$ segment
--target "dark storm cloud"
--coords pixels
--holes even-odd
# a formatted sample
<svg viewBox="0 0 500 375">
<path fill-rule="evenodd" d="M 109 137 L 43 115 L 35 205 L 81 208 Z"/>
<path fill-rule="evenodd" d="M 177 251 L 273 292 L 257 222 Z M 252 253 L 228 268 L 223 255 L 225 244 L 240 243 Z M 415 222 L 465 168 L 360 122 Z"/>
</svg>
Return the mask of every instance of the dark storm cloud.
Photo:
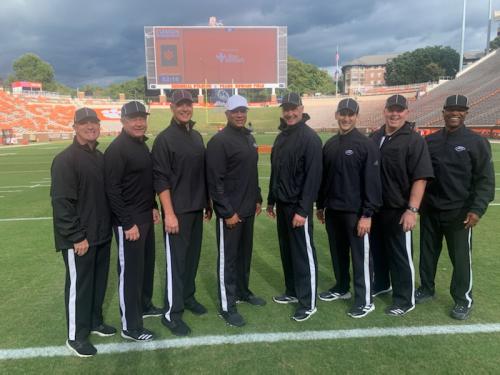
<svg viewBox="0 0 500 375">
<path fill-rule="evenodd" d="M 319 1 L 290 0 L 286 1 L 256 0 L 250 2 L 232 1 L 183 1 L 147 0 L 140 2 L 129 0 L 98 0 L 76 1 L 52 0 L 1 0 L 0 5 L 0 77 L 7 77 L 13 61 L 25 52 L 34 52 L 53 65 L 58 80 L 73 86 L 89 83 L 105 84 L 144 75 L 144 55 L 143 26 L 148 25 L 206 25 L 210 16 L 214 15 L 226 25 L 269 25 L 288 26 L 288 53 L 300 59 L 321 66 L 333 65 L 336 45 L 340 48 L 342 62 L 364 55 L 406 51 L 429 45 L 449 45 L 459 50 L 462 0 L 383 1 L 355 0 Z M 486 42 L 486 24 L 487 0 L 469 1 L 468 8 L 466 50 L 484 49 Z M 500 0 L 494 0 L 494 8 L 500 9 Z"/>
</svg>

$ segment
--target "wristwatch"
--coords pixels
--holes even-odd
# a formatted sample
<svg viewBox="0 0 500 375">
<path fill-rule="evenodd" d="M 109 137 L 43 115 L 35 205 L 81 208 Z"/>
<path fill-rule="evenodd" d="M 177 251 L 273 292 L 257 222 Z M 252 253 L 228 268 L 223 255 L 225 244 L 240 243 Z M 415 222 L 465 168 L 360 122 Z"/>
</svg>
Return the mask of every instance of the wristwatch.
<svg viewBox="0 0 500 375">
<path fill-rule="evenodd" d="M 408 206 L 407 209 L 412 212 L 414 213 L 418 213 L 419 211 L 419 209 L 411 206 Z"/>
</svg>

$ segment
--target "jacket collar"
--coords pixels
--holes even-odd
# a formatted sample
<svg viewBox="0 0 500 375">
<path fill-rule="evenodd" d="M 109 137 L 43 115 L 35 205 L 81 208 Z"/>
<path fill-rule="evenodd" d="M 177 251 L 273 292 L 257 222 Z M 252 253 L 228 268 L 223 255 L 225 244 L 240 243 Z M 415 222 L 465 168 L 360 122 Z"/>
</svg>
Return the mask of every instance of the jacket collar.
<svg viewBox="0 0 500 375">
<path fill-rule="evenodd" d="M 177 127 L 177 128 L 186 132 L 187 132 L 189 128 L 189 132 L 194 127 L 195 123 L 194 121 L 190 120 L 189 119 L 188 126 L 187 128 L 185 125 L 178 123 L 174 117 L 172 117 L 170 122 L 170 126 L 172 126 Z"/>
<path fill-rule="evenodd" d="M 81 144 L 77 141 L 76 136 L 74 136 L 73 141 L 73 145 L 79 148 L 89 152 L 94 152 L 99 144 L 100 143 L 96 141 L 95 146 L 96 147 L 92 149 L 88 144 L 84 144 L 84 145 Z"/>
</svg>

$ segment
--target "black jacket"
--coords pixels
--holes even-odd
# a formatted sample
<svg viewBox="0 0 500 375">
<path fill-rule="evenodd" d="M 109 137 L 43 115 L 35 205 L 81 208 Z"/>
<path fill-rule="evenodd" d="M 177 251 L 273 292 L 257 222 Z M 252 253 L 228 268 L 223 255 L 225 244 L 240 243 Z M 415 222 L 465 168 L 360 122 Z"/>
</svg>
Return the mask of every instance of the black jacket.
<svg viewBox="0 0 500 375">
<path fill-rule="evenodd" d="M 214 209 L 218 217 L 229 218 L 236 213 L 242 218 L 249 217 L 255 214 L 256 204 L 263 202 L 258 181 L 258 171 L 257 167 L 258 159 L 257 145 L 254 138 L 247 128 L 238 128 L 228 124 L 227 126 L 211 138 L 207 145 L 206 157 L 207 161 L 207 177 L 210 196 L 213 202 Z"/>
<path fill-rule="evenodd" d="M 383 208 L 393 208 L 402 209 L 407 208 L 413 182 L 420 179 L 432 179 L 434 176 L 431 161 L 425 140 L 416 132 L 412 128 L 410 123 L 406 122 L 403 126 L 390 136 L 385 136 L 385 125 L 371 135 L 371 138 L 380 149 L 381 155 L 381 172 L 383 203 Z"/>
<path fill-rule="evenodd" d="M 106 178 L 106 190 L 113 215 L 113 223 L 118 226 L 122 226 L 125 231 L 137 224 L 143 224 L 152 222 L 152 210 L 156 205 L 153 184 L 153 171 L 150 153 L 144 139 L 139 139 L 132 137 L 122 130 L 121 134 L 113 140 L 104 153 Z"/>
<path fill-rule="evenodd" d="M 326 208 L 359 214 L 359 216 L 371 217 L 376 210 L 382 205 L 382 197 L 379 162 L 380 155 L 377 146 L 355 128 L 345 135 L 338 134 L 330 138 L 323 147 L 323 176 L 317 204 L 318 209 Z"/>
<path fill-rule="evenodd" d="M 155 191 L 159 194 L 166 190 L 170 190 L 173 207 L 176 214 L 198 211 L 209 206 L 205 170 L 205 148 L 201 134 L 193 129 L 194 122 L 190 122 L 187 127 L 178 123 L 172 118 L 170 125 L 158 134 L 153 145 L 152 151 L 154 182 Z"/>
<path fill-rule="evenodd" d="M 488 205 L 494 198 L 495 190 L 495 178 L 490 143 L 484 138 L 463 126 L 451 133 L 444 128 L 426 137 L 436 179 L 427 185 L 426 194 L 424 198 L 424 205 L 434 209 L 445 210 L 464 208 L 481 216 L 485 213 Z"/>
<path fill-rule="evenodd" d="M 276 138 L 271 153 L 271 173 L 268 200 L 268 205 L 273 205 L 277 202 L 296 205 L 296 213 L 304 217 L 308 216 L 316 200 L 321 181 L 322 171 L 322 143 L 320 137 L 305 123 L 310 117 L 305 113 L 300 123 L 288 127 L 282 118 L 279 127 L 281 131 Z"/>
<path fill-rule="evenodd" d="M 75 139 L 72 144 L 54 158 L 51 168 L 51 187 L 50 192 L 53 210 L 53 219 L 55 246 L 57 250 L 65 250 L 73 248 L 74 244 L 87 239 L 89 246 L 96 246 L 111 241 L 111 230 L 110 211 L 104 187 L 104 161 L 103 154 L 96 149 L 92 150 L 86 145 L 80 145 Z"/>
</svg>

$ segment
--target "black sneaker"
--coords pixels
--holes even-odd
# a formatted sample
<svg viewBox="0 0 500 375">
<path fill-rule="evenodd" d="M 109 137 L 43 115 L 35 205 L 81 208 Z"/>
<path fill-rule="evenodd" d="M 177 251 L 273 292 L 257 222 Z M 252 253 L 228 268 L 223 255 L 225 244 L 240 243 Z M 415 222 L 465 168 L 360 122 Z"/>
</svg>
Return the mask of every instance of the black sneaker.
<svg viewBox="0 0 500 375">
<path fill-rule="evenodd" d="M 385 309 L 385 314 L 391 316 L 402 316 L 413 310 L 415 307 L 415 305 L 407 306 L 402 306 L 392 305 Z"/>
<path fill-rule="evenodd" d="M 322 292 L 319 295 L 319 299 L 323 300 L 324 301 L 345 300 L 350 299 L 352 296 L 350 292 L 349 291 L 345 292 L 340 292 L 329 290 L 328 291 Z"/>
<path fill-rule="evenodd" d="M 79 357 L 91 357 L 97 354 L 97 349 L 87 340 L 67 340 L 66 342 L 66 346 Z"/>
<path fill-rule="evenodd" d="M 469 307 L 463 304 L 456 304 L 452 310 L 451 309 L 450 316 L 453 318 L 459 320 L 464 320 L 468 319 L 471 313 L 472 309 L 472 305 Z"/>
<path fill-rule="evenodd" d="M 434 298 L 434 294 L 429 292 L 425 289 L 423 287 L 419 287 L 415 292 L 415 303 L 418 304 L 424 303 L 433 299 Z"/>
<path fill-rule="evenodd" d="M 292 319 L 299 322 L 307 320 L 317 311 L 317 308 L 310 309 L 310 310 L 303 308 L 298 308 L 292 317 Z"/>
<path fill-rule="evenodd" d="M 163 316 L 161 320 L 162 324 L 168 328 L 171 332 L 173 334 L 177 336 L 186 336 L 190 334 L 191 330 L 187 324 L 181 319 L 177 319 L 170 321 L 168 320 Z"/>
<path fill-rule="evenodd" d="M 368 305 L 354 306 L 348 311 L 347 315 L 353 318 L 360 318 L 364 317 L 370 313 L 371 312 L 375 310 L 375 306 L 373 303 Z"/>
<path fill-rule="evenodd" d="M 140 329 L 134 330 L 122 330 L 121 335 L 123 338 L 139 342 L 149 341 L 153 340 L 154 336 L 154 334 L 150 331 L 144 328 Z"/>
<path fill-rule="evenodd" d="M 104 323 L 101 324 L 91 329 L 91 333 L 103 337 L 107 337 L 115 335 L 117 331 L 115 328 Z"/>
<path fill-rule="evenodd" d="M 374 297 L 392 292 L 392 286 L 387 287 L 389 288 L 383 289 L 373 290 L 372 293 L 372 297 Z"/>
<path fill-rule="evenodd" d="M 282 295 L 272 297 L 272 298 L 275 303 L 282 304 L 287 304 L 298 303 L 298 299 L 296 297 L 287 295 L 286 294 L 282 294 Z"/>
<path fill-rule="evenodd" d="M 163 309 L 156 307 L 153 305 L 152 305 L 144 311 L 143 312 L 142 316 L 143 318 L 156 317 L 162 316 L 164 312 Z"/>
<path fill-rule="evenodd" d="M 220 312 L 219 315 L 228 325 L 236 327 L 241 327 L 245 325 L 246 323 L 242 316 L 237 312 Z"/>
<path fill-rule="evenodd" d="M 262 306 L 266 305 L 266 301 L 262 298 L 256 296 L 252 294 L 251 294 L 246 298 L 240 298 L 236 300 L 236 303 L 239 304 L 245 302 L 251 305 L 256 306 Z"/>
<path fill-rule="evenodd" d="M 200 303 L 197 300 L 193 299 L 189 301 L 184 303 L 184 308 L 187 310 L 191 311 L 193 314 L 198 315 L 202 315 L 207 313 L 207 309 Z"/>
</svg>

